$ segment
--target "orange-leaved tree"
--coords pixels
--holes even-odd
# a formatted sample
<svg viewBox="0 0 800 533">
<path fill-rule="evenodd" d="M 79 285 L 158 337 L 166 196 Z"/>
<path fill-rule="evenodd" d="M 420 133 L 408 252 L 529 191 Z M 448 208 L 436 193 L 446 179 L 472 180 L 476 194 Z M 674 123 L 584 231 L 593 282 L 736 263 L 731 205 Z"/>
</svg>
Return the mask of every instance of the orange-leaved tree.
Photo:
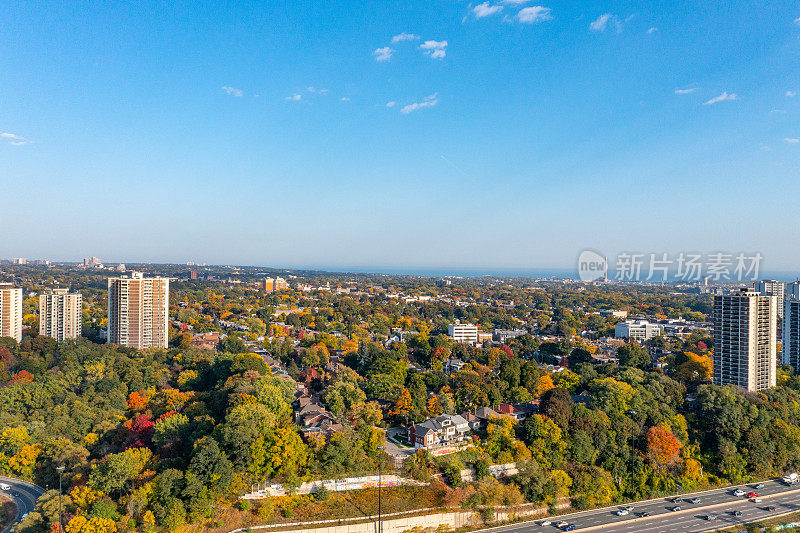
<svg viewBox="0 0 800 533">
<path fill-rule="evenodd" d="M 681 444 L 668 427 L 660 426 L 653 426 L 647 432 L 647 456 L 651 463 L 657 470 L 670 465 L 674 464 L 678 461 L 681 448 Z"/>
</svg>

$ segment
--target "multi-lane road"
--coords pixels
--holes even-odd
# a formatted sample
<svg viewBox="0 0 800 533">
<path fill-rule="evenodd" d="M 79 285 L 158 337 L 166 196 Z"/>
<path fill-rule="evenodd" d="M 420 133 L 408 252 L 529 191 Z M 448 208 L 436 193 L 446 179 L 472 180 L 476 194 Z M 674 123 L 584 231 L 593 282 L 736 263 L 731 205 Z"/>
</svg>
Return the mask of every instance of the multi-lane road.
<svg viewBox="0 0 800 533">
<path fill-rule="evenodd" d="M 755 483 L 739 486 L 747 492 L 754 491 L 758 493 L 760 502 L 752 502 L 748 497 L 738 497 L 733 494 L 736 487 L 682 495 L 679 501 L 673 502 L 671 497 L 632 503 L 633 510 L 621 517 L 615 513 L 624 506 L 617 506 L 548 518 L 551 524 L 543 526 L 544 519 L 510 526 L 494 528 L 493 531 L 508 533 L 557 533 L 560 529 L 555 525 L 561 521 L 574 525 L 575 531 L 601 531 L 609 533 L 695 533 L 715 530 L 795 511 L 800 511 L 800 486 L 788 486 L 778 481 L 766 481 L 763 488 L 755 489 Z M 689 503 L 692 498 L 699 498 L 699 504 Z M 681 508 L 677 511 L 672 511 L 677 506 Z M 705 520 L 709 514 L 712 518 Z"/>
<path fill-rule="evenodd" d="M 4 529 L 0 533 L 8 533 L 14 525 L 20 521 L 22 517 L 33 510 L 39 497 L 44 493 L 44 490 L 36 485 L 29 482 L 17 479 L 4 477 L 0 476 L 0 484 L 7 485 L 11 488 L 7 490 L 0 490 L 0 493 L 14 501 L 17 509 L 17 513 L 15 519 Z"/>
</svg>

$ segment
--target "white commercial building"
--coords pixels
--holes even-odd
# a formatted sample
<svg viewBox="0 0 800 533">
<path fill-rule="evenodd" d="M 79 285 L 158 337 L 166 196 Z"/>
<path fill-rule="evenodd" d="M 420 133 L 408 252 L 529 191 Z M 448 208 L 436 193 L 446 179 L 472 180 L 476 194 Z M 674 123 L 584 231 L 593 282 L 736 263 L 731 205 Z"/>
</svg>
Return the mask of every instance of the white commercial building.
<svg viewBox="0 0 800 533">
<path fill-rule="evenodd" d="M 453 324 L 450 324 L 448 328 L 448 333 L 451 338 L 458 342 L 465 343 L 477 343 L 478 339 L 478 329 L 475 325 L 467 323 L 463 324 L 457 321 Z"/>
<path fill-rule="evenodd" d="M 742 289 L 734 294 L 715 295 L 714 300 L 713 318 L 714 324 L 714 352 L 713 363 L 714 383 L 718 385 L 733 384 L 743 390 L 754 392 L 776 386 L 777 355 L 776 351 L 777 335 L 777 321 L 776 296 L 762 294 L 752 289 Z"/>
<path fill-rule="evenodd" d="M 641 342 L 648 340 L 663 333 L 663 329 L 660 325 L 651 323 L 645 320 L 629 320 L 615 325 L 615 337 L 620 338 L 629 338 Z"/>
<path fill-rule="evenodd" d="M 59 341 L 76 338 L 82 334 L 82 296 L 78 293 L 69 293 L 67 289 L 55 289 L 39 296 L 39 334 L 51 337 Z"/>
<path fill-rule="evenodd" d="M 0 337 L 9 337 L 13 338 L 18 342 L 22 342 L 22 288 L 15 287 L 10 283 L 0 283 Z"/>
</svg>

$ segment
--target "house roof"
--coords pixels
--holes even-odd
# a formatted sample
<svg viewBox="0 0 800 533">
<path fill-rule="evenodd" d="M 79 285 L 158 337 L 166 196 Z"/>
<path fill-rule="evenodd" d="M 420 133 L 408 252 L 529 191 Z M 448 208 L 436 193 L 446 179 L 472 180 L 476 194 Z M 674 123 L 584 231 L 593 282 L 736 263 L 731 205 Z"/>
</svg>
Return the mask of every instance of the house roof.
<svg viewBox="0 0 800 533">
<path fill-rule="evenodd" d="M 459 415 L 455 414 L 457 415 L 450 415 L 452 421 L 456 426 L 461 425 L 468 424 L 467 420 L 463 417 Z"/>
<path fill-rule="evenodd" d="M 486 420 L 492 417 L 499 416 L 499 414 L 495 411 L 489 407 L 480 407 L 476 410 L 475 414 L 478 418 Z"/>
</svg>

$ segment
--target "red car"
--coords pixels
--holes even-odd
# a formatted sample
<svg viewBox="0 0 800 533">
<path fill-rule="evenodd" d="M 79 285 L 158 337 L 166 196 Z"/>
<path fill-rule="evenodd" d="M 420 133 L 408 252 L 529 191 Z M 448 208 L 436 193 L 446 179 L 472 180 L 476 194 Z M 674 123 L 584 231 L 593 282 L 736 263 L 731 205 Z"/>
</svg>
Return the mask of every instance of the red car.
<svg viewBox="0 0 800 533">
<path fill-rule="evenodd" d="M 747 495 L 748 498 L 756 498 L 760 495 L 758 493 L 750 491 Z"/>
</svg>

